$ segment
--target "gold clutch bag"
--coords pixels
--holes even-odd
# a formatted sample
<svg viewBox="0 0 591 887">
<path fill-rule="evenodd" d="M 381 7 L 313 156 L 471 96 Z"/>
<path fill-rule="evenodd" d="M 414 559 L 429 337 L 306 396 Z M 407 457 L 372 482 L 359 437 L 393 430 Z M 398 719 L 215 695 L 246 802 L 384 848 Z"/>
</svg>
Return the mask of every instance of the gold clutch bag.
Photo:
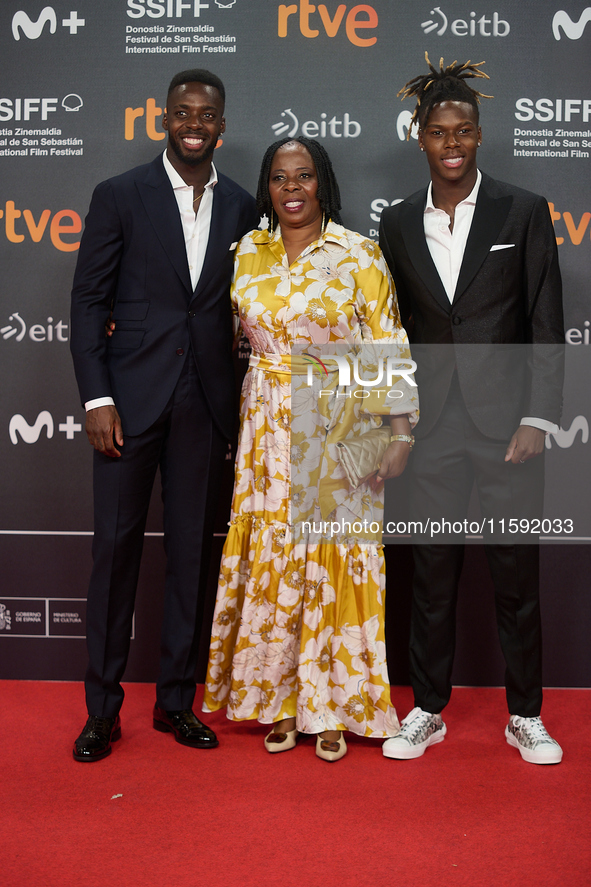
<svg viewBox="0 0 591 887">
<path fill-rule="evenodd" d="M 391 431 L 389 427 L 381 426 L 370 430 L 356 437 L 351 437 L 337 443 L 340 461 L 352 489 L 355 489 L 368 479 L 379 470 L 382 458 L 391 440 Z"/>
</svg>

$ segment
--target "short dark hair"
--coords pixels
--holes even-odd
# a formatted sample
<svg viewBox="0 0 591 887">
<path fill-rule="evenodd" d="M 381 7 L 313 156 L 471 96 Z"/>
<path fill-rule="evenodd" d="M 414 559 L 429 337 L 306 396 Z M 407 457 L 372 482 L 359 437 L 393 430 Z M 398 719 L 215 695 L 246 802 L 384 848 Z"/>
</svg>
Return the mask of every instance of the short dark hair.
<svg viewBox="0 0 591 887">
<path fill-rule="evenodd" d="M 425 51 L 425 58 L 430 70 L 425 74 L 419 75 L 408 81 L 398 94 L 402 99 L 412 96 L 416 97 L 417 101 L 406 138 L 409 138 L 413 123 L 417 122 L 420 128 L 426 126 L 433 107 L 446 101 L 468 103 L 474 110 L 477 123 L 479 119 L 479 98 L 493 98 L 485 95 L 469 86 L 465 81 L 474 78 L 490 79 L 487 74 L 479 69 L 485 62 L 476 63 L 466 62 L 462 64 L 455 62 L 444 68 L 443 58 L 440 59 L 439 72 L 431 63 Z"/>
<path fill-rule="evenodd" d="M 257 208 L 259 212 L 267 217 L 269 230 L 273 229 L 272 222 L 273 209 L 269 189 L 269 177 L 273 158 L 277 150 L 286 144 L 296 142 L 304 146 L 310 154 L 315 167 L 318 180 L 317 198 L 325 217 L 325 222 L 331 220 L 338 224 L 342 224 L 340 213 L 341 206 L 339 189 L 330 159 L 324 147 L 318 141 L 302 136 L 297 137 L 286 137 L 275 142 L 266 150 L 261 166 L 256 196 Z"/>
<path fill-rule="evenodd" d="M 200 83 L 217 88 L 223 102 L 225 103 L 225 88 L 220 78 L 211 72 L 205 69 L 190 69 L 178 73 L 173 77 L 168 88 L 167 97 L 176 88 L 187 83 Z"/>
</svg>

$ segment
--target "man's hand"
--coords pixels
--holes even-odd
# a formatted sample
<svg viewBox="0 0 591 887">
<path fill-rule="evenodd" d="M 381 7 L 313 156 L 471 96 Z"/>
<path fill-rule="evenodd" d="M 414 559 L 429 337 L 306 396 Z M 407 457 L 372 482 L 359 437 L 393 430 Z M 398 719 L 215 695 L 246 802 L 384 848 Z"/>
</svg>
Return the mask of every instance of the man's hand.
<svg viewBox="0 0 591 887">
<path fill-rule="evenodd" d="M 525 461 L 542 453 L 544 449 L 545 439 L 545 434 L 542 430 L 532 426 L 526 425 L 520 425 L 511 440 L 507 449 L 505 457 L 506 462 L 510 461 L 515 464 Z"/>
<path fill-rule="evenodd" d="M 115 444 L 122 446 L 124 442 L 120 417 L 114 405 L 106 405 L 87 411 L 85 428 L 90 444 L 98 451 L 112 457 L 117 457 L 121 455 Z"/>
</svg>

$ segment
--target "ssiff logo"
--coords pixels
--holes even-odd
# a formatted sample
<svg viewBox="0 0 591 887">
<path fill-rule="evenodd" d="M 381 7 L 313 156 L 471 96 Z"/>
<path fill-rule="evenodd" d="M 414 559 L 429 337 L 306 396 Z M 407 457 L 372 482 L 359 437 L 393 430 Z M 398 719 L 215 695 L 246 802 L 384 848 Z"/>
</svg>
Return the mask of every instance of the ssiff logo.
<svg viewBox="0 0 591 887">
<path fill-rule="evenodd" d="M 350 114 L 346 111 L 341 120 L 334 114 L 329 120 L 327 112 L 321 112 L 320 121 L 308 120 L 301 123 L 301 134 L 310 138 L 319 137 L 323 138 L 329 136 L 333 138 L 357 138 L 361 132 L 361 125 L 356 121 L 351 119 Z M 298 118 L 290 107 L 281 112 L 280 117 L 285 119 L 272 125 L 275 136 L 284 136 L 295 137 L 300 127 Z"/>
<path fill-rule="evenodd" d="M 55 34 L 57 29 L 57 15 L 52 6 L 46 6 L 41 11 L 36 21 L 32 20 L 26 12 L 20 10 L 15 13 L 12 20 L 12 32 L 15 40 L 19 41 L 22 35 L 32 40 L 38 39 L 44 31 L 45 26 L 49 24 L 49 34 Z M 71 35 L 76 35 L 80 27 L 85 27 L 85 20 L 78 17 L 77 11 L 70 11 L 70 19 L 63 19 L 61 23 L 63 27 L 68 28 Z"/>
<path fill-rule="evenodd" d="M 510 26 L 508 22 L 500 18 L 498 13 L 494 12 L 489 19 L 485 14 L 477 18 L 477 12 L 471 12 L 469 21 L 462 19 L 453 20 L 449 26 L 452 34 L 459 37 L 467 36 L 504 37 L 510 33 Z M 430 15 L 435 17 L 420 23 L 425 35 L 435 32 L 438 37 L 442 35 L 447 31 L 449 20 L 439 6 L 430 10 Z"/>
<path fill-rule="evenodd" d="M 195 18 L 200 18 L 202 10 L 207 10 L 211 7 L 209 3 L 204 3 L 199 0 L 191 0 L 191 2 L 183 2 L 183 0 L 127 0 L 127 15 L 132 18 L 141 18 L 146 15 L 151 18 L 158 19 L 163 17 L 172 18 L 182 18 L 186 11 Z M 216 0 L 216 5 L 222 9 L 232 8 L 237 0 Z"/>
<path fill-rule="evenodd" d="M 588 23 L 591 22 L 591 7 L 587 7 L 582 13 L 578 21 L 574 22 L 566 11 L 562 10 L 556 12 L 553 18 L 552 27 L 555 40 L 559 41 L 561 38 L 561 30 L 568 39 L 573 40 L 577 40 L 581 38 Z"/>
<path fill-rule="evenodd" d="M 10 609 L 9 611 L 4 603 L 0 603 L 0 630 L 11 630 L 11 616 Z"/>
</svg>

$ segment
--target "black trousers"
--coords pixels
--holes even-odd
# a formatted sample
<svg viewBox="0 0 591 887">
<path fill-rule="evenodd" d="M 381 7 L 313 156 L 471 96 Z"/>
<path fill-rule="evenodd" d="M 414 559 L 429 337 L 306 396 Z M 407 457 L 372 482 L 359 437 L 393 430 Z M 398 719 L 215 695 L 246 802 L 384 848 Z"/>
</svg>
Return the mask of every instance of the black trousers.
<svg viewBox="0 0 591 887">
<path fill-rule="evenodd" d="M 480 433 L 467 412 L 455 377 L 442 416 L 431 433 L 416 444 L 411 460 L 411 515 L 416 520 L 443 520 L 464 522 L 472 488 L 476 484 L 483 519 L 494 522 L 495 534 L 485 538 L 485 550 L 494 587 L 498 631 L 506 666 L 505 681 L 509 713 L 526 717 L 539 716 L 542 701 L 541 654 L 541 630 L 539 600 L 539 552 L 537 544 L 530 544 L 508 532 L 508 519 L 541 517 L 543 506 L 543 455 L 516 465 L 503 462 L 508 442 L 491 440 Z M 449 701 L 456 635 L 456 608 L 458 587 L 464 558 L 463 534 L 449 533 L 438 537 L 426 536 L 413 547 L 414 568 L 410 650 L 410 670 L 416 705 L 429 712 L 439 713 Z M 502 518 L 506 521 L 504 534 L 499 533 Z"/>
<path fill-rule="evenodd" d="M 225 456 L 226 443 L 212 420 L 192 356 L 188 353 L 181 377 L 169 402 L 159 419 L 146 431 L 135 438 L 125 434 L 120 458 L 109 457 L 94 451 L 94 517 L 93 566 L 87 602 L 87 642 L 89 661 L 85 682 L 87 707 L 90 715 L 114 717 L 120 709 L 124 694 L 121 684 L 129 652 L 133 613 L 148 509 L 157 469 L 161 472 L 164 525 L 164 542 L 167 560 L 161 643 L 160 671 L 157 683 L 157 703 L 167 711 L 192 708 L 196 685 L 195 677 L 203 603 L 200 586 L 205 586 L 220 470 Z"/>
</svg>

